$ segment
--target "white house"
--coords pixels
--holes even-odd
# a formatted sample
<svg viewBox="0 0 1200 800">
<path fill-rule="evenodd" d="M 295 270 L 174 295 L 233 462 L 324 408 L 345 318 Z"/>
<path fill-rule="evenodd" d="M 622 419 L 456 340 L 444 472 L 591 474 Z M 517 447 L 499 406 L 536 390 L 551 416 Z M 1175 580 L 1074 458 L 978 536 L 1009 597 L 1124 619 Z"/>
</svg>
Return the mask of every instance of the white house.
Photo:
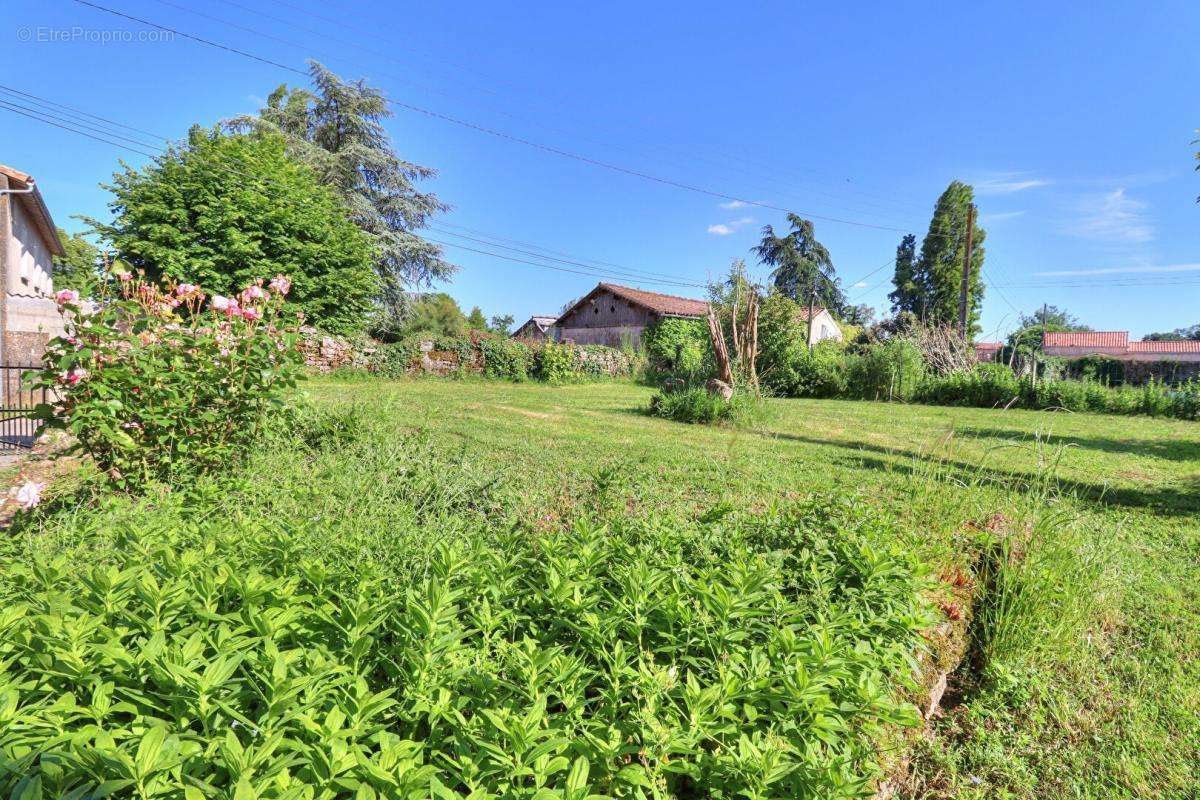
<svg viewBox="0 0 1200 800">
<path fill-rule="evenodd" d="M 53 299 L 53 258 L 65 255 L 51 215 L 32 177 L 9 167 L 0 164 L 0 280 L 5 290 L 0 305 L 0 365 L 34 365 L 39 363 L 49 338 L 62 334 L 62 323 Z"/>
<path fill-rule="evenodd" d="M 821 341 L 827 340 L 842 341 L 844 337 L 843 333 L 839 325 L 826 308 L 816 306 L 813 310 L 813 316 L 811 332 L 809 339 L 809 344 L 814 345 Z M 807 325 L 809 317 L 809 310 L 807 306 L 802 306 L 798 315 L 800 322 Z"/>
</svg>

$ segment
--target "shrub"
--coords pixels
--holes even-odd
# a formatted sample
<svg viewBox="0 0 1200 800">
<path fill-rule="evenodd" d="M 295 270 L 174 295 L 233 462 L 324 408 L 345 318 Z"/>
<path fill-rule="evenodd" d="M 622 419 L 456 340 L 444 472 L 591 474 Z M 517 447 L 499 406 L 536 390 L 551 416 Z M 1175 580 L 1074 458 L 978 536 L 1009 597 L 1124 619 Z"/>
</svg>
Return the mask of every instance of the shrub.
<svg viewBox="0 0 1200 800">
<path fill-rule="evenodd" d="M 649 369 L 655 378 L 669 376 L 692 380 L 711 372 L 713 360 L 707 326 L 703 320 L 674 318 L 664 318 L 647 327 L 643 334 L 642 345 L 645 350 Z"/>
<path fill-rule="evenodd" d="M 788 361 L 780 363 L 763 375 L 763 383 L 774 392 L 794 397 L 837 397 L 846 394 L 848 384 L 847 365 L 849 360 L 840 342 L 829 340 L 817 343 L 811 351 L 801 346 Z"/>
<path fill-rule="evenodd" d="M 570 346 L 548 341 L 534 352 L 534 374 L 539 380 L 552 384 L 560 384 L 565 383 L 573 379 L 576 373 L 576 358 Z"/>
<path fill-rule="evenodd" d="M 1022 395 L 1022 383 L 1009 368 L 1001 364 L 982 364 L 968 371 L 936 376 L 926 376 L 918 386 L 914 398 L 919 402 L 955 406 L 1004 407 Z"/>
<path fill-rule="evenodd" d="M 526 380 L 534 364 L 533 355 L 526 344 L 506 337 L 496 337 L 490 336 L 479 339 L 479 346 L 482 354 L 484 374 L 488 377 L 520 382 Z"/>
<path fill-rule="evenodd" d="M 703 386 L 691 386 L 675 391 L 663 391 L 651 398 L 648 414 L 680 422 L 710 424 L 723 422 L 740 428 L 760 423 L 765 419 L 767 411 L 766 402 L 761 396 L 749 391 L 737 391 L 728 401 L 716 394 L 711 393 Z"/>
<path fill-rule="evenodd" d="M 289 283 L 280 275 L 264 290 L 261 280 L 243 290 L 238 298 L 213 297 L 208 305 L 202 289 L 186 283 L 165 288 L 125 274 L 118 294 L 85 308 L 74 291 L 64 290 L 56 295 L 65 320 L 65 334 L 50 341 L 35 385 L 58 394 L 55 402 L 38 407 L 38 415 L 49 427 L 65 429 L 75 437 L 75 449 L 88 455 L 113 484 L 128 488 L 149 479 L 165 480 L 178 473 L 223 467 L 255 442 L 270 411 L 279 407 L 285 390 L 294 385 L 300 372 L 294 334 L 278 329 L 278 317 Z"/>
<path fill-rule="evenodd" d="M 875 400 L 885 399 L 904 400 L 910 399 L 916 393 L 925 374 L 924 364 L 918 348 L 908 341 L 896 338 L 870 348 L 863 354 L 848 361 L 848 394 L 856 398 Z"/>
<path fill-rule="evenodd" d="M 370 368 L 372 372 L 387 378 L 400 378 L 407 375 L 419 359 L 419 342 L 415 338 L 397 342 L 378 344 Z"/>
<path fill-rule="evenodd" d="M 296 282 L 287 303 L 305 314 L 310 322 L 331 333 L 348 333 L 362 329 L 374 309 L 382 286 L 374 265 L 373 238 L 355 224 L 331 182 L 291 154 L 284 138 L 271 132 L 230 135 L 195 127 L 179 142 L 141 168 L 127 167 L 113 176 L 111 209 L 116 213 L 111 223 L 91 221 L 102 238 L 112 243 L 121 258 L 153 279 L 199 283 L 214 293 L 233 294 L 259 276 L 283 272 Z"/>
</svg>

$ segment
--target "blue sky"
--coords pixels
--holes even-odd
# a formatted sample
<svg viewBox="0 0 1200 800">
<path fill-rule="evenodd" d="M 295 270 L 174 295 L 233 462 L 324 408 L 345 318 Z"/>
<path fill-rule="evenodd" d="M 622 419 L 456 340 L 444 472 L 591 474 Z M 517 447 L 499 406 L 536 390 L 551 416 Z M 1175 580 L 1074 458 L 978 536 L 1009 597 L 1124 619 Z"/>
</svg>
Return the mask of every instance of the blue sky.
<svg viewBox="0 0 1200 800">
<path fill-rule="evenodd" d="M 955 178 L 974 183 L 986 238 L 988 289 L 983 312 L 984 336 L 998 336 L 1043 302 L 1064 306 L 1094 327 L 1143 333 L 1200 323 L 1200 174 L 1193 172 L 1200 80 L 1200 7 L 1193 2 L 760 4 L 698 3 L 399 4 L 332 0 L 95 0 L 101 4 L 297 67 L 313 56 L 345 77 L 364 77 L 398 100 L 629 169 L 810 215 L 854 301 L 885 308 L 891 257 L 903 230 L 924 234 L 936 196 Z M 440 172 L 424 185 L 454 207 L 431 235 L 469 247 L 526 256 L 446 234 L 504 238 L 558 251 L 555 259 L 599 261 L 685 283 L 702 283 L 748 253 L 764 223 L 783 225 L 783 212 L 734 203 L 572 160 L 409 111 L 399 111 L 388 125 L 401 155 Z M 143 26 L 67 0 L 6 0 L 0 52 L 0 83 L 173 139 L 190 126 L 254 111 L 274 86 L 300 78 L 272 66 L 181 39 L 145 42 Z M 110 177 L 119 156 L 139 164 L 146 158 L 29 120 L 0 107 L 0 162 L 35 175 L 59 224 L 78 230 L 73 214 L 105 215 L 108 195 L 97 185 Z M 598 278 L 524 265 L 457 248 L 446 250 L 463 269 L 445 288 L 465 306 L 518 317 L 550 312 L 587 291 Z M 621 278 L 621 282 L 697 296 L 702 290 Z"/>
</svg>

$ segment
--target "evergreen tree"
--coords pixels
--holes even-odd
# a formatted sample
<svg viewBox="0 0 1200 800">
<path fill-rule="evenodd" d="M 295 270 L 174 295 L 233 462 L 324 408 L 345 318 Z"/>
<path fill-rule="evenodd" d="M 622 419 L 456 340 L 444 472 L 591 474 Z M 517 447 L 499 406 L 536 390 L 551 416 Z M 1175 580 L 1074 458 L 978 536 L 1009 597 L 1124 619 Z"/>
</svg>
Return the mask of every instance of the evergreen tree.
<svg viewBox="0 0 1200 800">
<path fill-rule="evenodd" d="M 815 237 L 813 222 L 789 213 L 787 218 L 791 229 L 784 237 L 777 236 L 771 224 L 763 227 L 761 243 L 752 249 L 762 264 L 772 267 L 771 278 L 776 289 L 786 296 L 806 306 L 811 293 L 815 288 L 817 305 L 827 308 L 836 316 L 840 316 L 846 304 L 846 299 L 827 249 Z"/>
<path fill-rule="evenodd" d="M 257 279 L 283 273 L 293 280 L 293 288 L 288 298 L 314 325 L 338 334 L 363 329 L 379 288 L 372 262 L 371 240 L 347 218 L 346 210 L 331 187 L 318 180 L 312 170 L 288 156 L 283 138 L 266 132 L 232 136 L 195 127 L 190 131 L 188 141 L 171 147 L 140 170 L 129 167 L 114 176 L 111 224 L 87 220 L 114 247 L 122 260 L 151 277 L 196 283 L 212 293 L 232 294 Z"/>
<path fill-rule="evenodd" d="M 361 81 L 345 82 L 317 62 L 310 61 L 313 90 L 280 86 L 273 92 L 257 118 L 238 118 L 229 124 L 236 130 L 266 128 L 284 134 L 291 154 L 314 169 L 321 180 L 334 187 L 350 211 L 351 219 L 373 239 L 381 291 L 379 300 L 383 308 L 382 328 L 393 326 L 407 313 L 406 304 L 412 291 L 451 276 L 457 267 L 444 260 L 441 248 L 415 234 L 434 215 L 449 209 L 433 194 L 416 191 L 414 182 L 434 177 L 434 170 L 405 161 L 397 155 L 381 121 L 392 115 L 382 92 Z"/>
<path fill-rule="evenodd" d="M 487 320 L 481 309 L 477 305 L 471 309 L 467 319 L 467 327 L 472 330 L 482 331 L 487 330 Z"/>
<path fill-rule="evenodd" d="M 916 235 L 906 233 L 896 251 L 893 281 L 894 289 L 888 296 L 892 304 L 893 314 L 907 312 L 920 315 L 922 301 L 926 298 L 927 292 L 926 287 L 917 284 Z"/>
<path fill-rule="evenodd" d="M 914 311 L 931 324 L 957 326 L 961 278 L 966 245 L 966 228 L 969 209 L 973 201 L 973 187 L 954 180 L 938 199 L 928 232 L 923 241 L 920 258 L 915 271 L 914 283 L 923 289 L 922 306 Z M 969 267 L 967 317 L 968 339 L 978 333 L 978 320 L 984 292 L 981 276 L 985 253 L 983 245 L 986 232 L 976 224 L 974 229 L 972 258 Z"/>
</svg>

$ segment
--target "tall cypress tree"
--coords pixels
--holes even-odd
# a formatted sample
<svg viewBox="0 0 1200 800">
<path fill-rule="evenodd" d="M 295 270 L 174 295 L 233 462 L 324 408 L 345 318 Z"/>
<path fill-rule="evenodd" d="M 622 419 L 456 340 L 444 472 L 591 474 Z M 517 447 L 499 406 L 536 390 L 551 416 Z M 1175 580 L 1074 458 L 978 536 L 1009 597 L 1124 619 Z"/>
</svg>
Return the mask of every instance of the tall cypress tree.
<svg viewBox="0 0 1200 800">
<path fill-rule="evenodd" d="M 923 287 L 922 306 L 914 311 L 931 323 L 952 326 L 957 325 L 961 278 L 966 245 L 966 228 L 969 208 L 973 201 L 973 187 L 959 181 L 953 181 L 938 199 L 929 229 L 923 241 L 920 258 L 916 266 L 914 284 Z M 976 224 L 974 229 L 972 257 L 969 269 L 967 315 L 967 328 L 969 338 L 978 332 L 978 320 L 984 292 L 981 276 L 985 253 L 983 245 L 986 232 Z"/>
<path fill-rule="evenodd" d="M 910 313 L 921 315 L 921 303 L 927 290 L 917 282 L 916 235 L 906 234 L 897 248 L 896 253 L 893 281 L 894 289 L 888 296 L 892 304 L 893 314 Z"/>
</svg>

